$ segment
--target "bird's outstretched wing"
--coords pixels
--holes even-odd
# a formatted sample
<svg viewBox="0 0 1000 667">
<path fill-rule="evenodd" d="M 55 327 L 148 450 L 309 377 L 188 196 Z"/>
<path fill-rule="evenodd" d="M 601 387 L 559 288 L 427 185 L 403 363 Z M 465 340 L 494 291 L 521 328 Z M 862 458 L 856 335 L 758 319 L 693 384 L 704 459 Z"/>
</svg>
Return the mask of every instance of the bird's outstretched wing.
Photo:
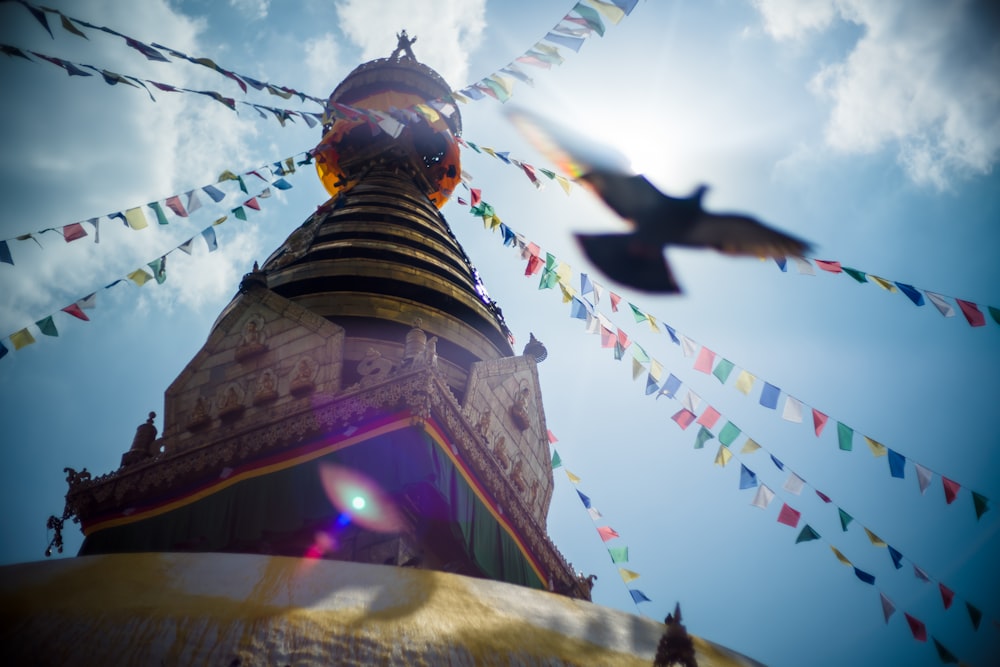
<svg viewBox="0 0 1000 667">
<path fill-rule="evenodd" d="M 665 259 L 662 247 L 649 245 L 636 238 L 635 234 L 575 234 L 584 252 L 592 263 L 608 277 L 626 286 L 649 292 L 674 294 L 681 292 Z"/>
<path fill-rule="evenodd" d="M 802 240 L 769 227 L 750 217 L 736 214 L 715 214 L 703 212 L 692 226 L 688 228 L 682 236 L 674 240 L 674 244 L 698 247 L 710 247 L 726 254 L 776 258 L 791 256 L 803 256 L 811 251 L 811 245 Z"/>
<path fill-rule="evenodd" d="M 593 170 L 576 179 L 598 196 L 616 213 L 624 219 L 638 226 L 641 222 L 656 216 L 664 204 L 664 195 L 643 176 L 606 170 Z"/>
<path fill-rule="evenodd" d="M 629 161 L 622 153 L 608 146 L 589 139 L 579 134 L 571 133 L 561 126 L 535 113 L 516 107 L 507 107 L 504 113 L 512 123 L 547 159 L 564 173 L 575 179 L 593 171 L 603 171 L 625 175 L 631 172 Z"/>
</svg>

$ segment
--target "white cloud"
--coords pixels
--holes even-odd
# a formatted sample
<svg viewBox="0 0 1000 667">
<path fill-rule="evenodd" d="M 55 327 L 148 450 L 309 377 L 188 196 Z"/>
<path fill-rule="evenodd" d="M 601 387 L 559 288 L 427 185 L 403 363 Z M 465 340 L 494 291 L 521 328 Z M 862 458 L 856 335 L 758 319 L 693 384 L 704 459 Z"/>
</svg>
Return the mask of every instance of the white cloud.
<svg viewBox="0 0 1000 667">
<path fill-rule="evenodd" d="M 862 26 L 864 33 L 843 60 L 822 66 L 809 85 L 814 94 L 832 103 L 824 138 L 831 148 L 850 153 L 871 153 L 888 148 L 895 149 L 898 162 L 915 183 L 946 189 L 955 177 L 989 173 L 1000 156 L 1000 43 L 996 38 L 1000 25 L 996 11 L 972 1 L 942 3 L 931 0 L 871 3 L 860 0 L 813 0 L 803 3 L 789 3 L 776 0 L 754 0 L 769 34 L 779 40 L 800 40 L 830 27 L 838 19 Z"/>
<path fill-rule="evenodd" d="M 331 91 L 344 75 L 344 67 L 341 62 L 341 52 L 335 36 L 328 32 L 320 36 L 307 40 L 304 45 L 305 57 L 304 63 L 307 75 L 308 86 L 310 91 Z"/>
<path fill-rule="evenodd" d="M 262 19 L 267 17 L 269 10 L 270 0 L 229 0 L 230 6 L 244 13 L 248 16 L 255 19 Z"/>
<path fill-rule="evenodd" d="M 389 56 L 397 44 L 396 33 L 405 28 L 411 37 L 416 36 L 419 40 L 412 48 L 418 60 L 433 68 L 455 89 L 467 84 L 469 55 L 479 44 L 485 25 L 485 0 L 438 0 L 433 5 L 433 11 L 415 11 L 413 0 L 343 0 L 336 5 L 341 29 L 362 51 L 361 58 L 365 60 Z"/>
</svg>

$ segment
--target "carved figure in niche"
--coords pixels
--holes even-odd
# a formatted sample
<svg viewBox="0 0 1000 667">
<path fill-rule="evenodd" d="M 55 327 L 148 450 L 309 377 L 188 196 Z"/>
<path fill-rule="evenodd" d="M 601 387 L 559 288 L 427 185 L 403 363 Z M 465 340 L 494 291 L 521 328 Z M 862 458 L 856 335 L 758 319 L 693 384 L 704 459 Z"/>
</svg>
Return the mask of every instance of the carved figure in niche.
<svg viewBox="0 0 1000 667">
<path fill-rule="evenodd" d="M 529 507 L 533 506 L 538 495 L 539 488 L 539 484 L 538 480 L 532 480 L 530 487 L 530 493 L 528 498 L 527 503 Z"/>
<path fill-rule="evenodd" d="M 529 429 L 531 422 L 530 414 L 528 410 L 528 402 L 531 396 L 529 388 L 526 385 L 521 387 L 519 391 L 514 398 L 514 403 L 510 410 L 511 417 L 516 427 L 523 431 Z"/>
<path fill-rule="evenodd" d="M 235 352 L 235 357 L 237 361 L 242 361 L 259 355 L 263 353 L 268 349 L 265 343 L 266 337 L 263 320 L 260 315 L 254 315 L 245 323 L 243 334 Z"/>
<path fill-rule="evenodd" d="M 492 450 L 497 461 L 500 465 L 503 471 L 507 471 L 510 466 L 510 460 L 507 454 L 505 445 L 506 439 L 504 435 L 500 435 L 497 439 Z"/>
<path fill-rule="evenodd" d="M 523 462 L 520 457 L 515 463 L 510 475 L 510 478 L 513 485 L 518 494 L 522 496 L 527 492 L 528 487 L 524 479 Z"/>
<path fill-rule="evenodd" d="M 490 433 L 490 423 L 491 411 L 486 408 L 481 415 L 477 426 L 477 430 L 481 437 L 488 442 Z"/>
<path fill-rule="evenodd" d="M 78 472 L 74 469 L 68 467 L 63 469 L 66 474 L 66 482 L 71 487 L 83 482 L 90 481 L 92 478 L 91 474 L 85 467 Z"/>
<path fill-rule="evenodd" d="M 157 454 L 159 448 L 154 446 L 157 434 L 157 430 L 153 422 L 155 418 L 155 412 L 149 412 L 148 418 L 146 422 L 138 427 L 130 449 L 122 455 L 121 464 L 122 467 L 129 465 L 151 458 Z"/>
<path fill-rule="evenodd" d="M 303 357 L 295 365 L 290 384 L 290 392 L 296 396 L 301 396 L 310 393 L 315 390 L 315 378 L 317 365 L 313 360 L 308 357 Z"/>
<path fill-rule="evenodd" d="M 357 372 L 361 376 L 360 383 L 361 387 L 366 387 L 376 383 L 384 379 L 391 373 L 394 365 L 392 361 L 383 357 L 380 352 L 373 348 L 369 348 L 366 353 L 364 358 L 358 363 Z"/>
<path fill-rule="evenodd" d="M 422 318 L 416 318 L 413 323 L 413 326 L 405 337 L 403 366 L 416 365 L 423 360 L 427 343 L 427 337 L 425 333 L 421 328 L 422 322 Z"/>
<path fill-rule="evenodd" d="M 227 420 L 235 419 L 243 412 L 244 408 L 242 397 L 242 393 L 235 384 L 229 384 L 221 393 L 217 402 L 218 406 L 218 415 L 220 419 Z"/>
<path fill-rule="evenodd" d="M 259 405 L 277 399 L 278 395 L 276 378 L 273 370 L 267 369 L 257 379 L 253 400 L 253 405 Z"/>
<path fill-rule="evenodd" d="M 196 430 L 208 424 L 210 419 L 207 402 L 204 397 L 200 396 L 196 399 L 191 416 L 188 422 L 188 430 Z"/>
</svg>

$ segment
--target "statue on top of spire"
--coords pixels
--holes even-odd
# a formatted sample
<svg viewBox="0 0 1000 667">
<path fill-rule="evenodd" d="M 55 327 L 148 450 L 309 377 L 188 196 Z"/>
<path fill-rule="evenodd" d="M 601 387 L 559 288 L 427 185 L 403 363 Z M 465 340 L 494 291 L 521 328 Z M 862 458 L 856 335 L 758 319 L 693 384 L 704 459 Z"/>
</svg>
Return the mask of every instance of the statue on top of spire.
<svg viewBox="0 0 1000 667">
<path fill-rule="evenodd" d="M 417 41 L 417 37 L 409 38 L 409 37 L 405 29 L 398 33 L 397 34 L 397 46 L 390 56 L 390 59 L 400 59 L 405 56 L 415 61 L 416 59 L 410 47 Z"/>
</svg>

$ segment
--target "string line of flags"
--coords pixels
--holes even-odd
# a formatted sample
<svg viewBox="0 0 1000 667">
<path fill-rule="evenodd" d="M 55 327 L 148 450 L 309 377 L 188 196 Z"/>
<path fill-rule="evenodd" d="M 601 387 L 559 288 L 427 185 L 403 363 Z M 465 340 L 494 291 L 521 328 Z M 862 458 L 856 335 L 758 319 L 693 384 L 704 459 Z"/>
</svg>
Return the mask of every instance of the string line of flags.
<svg viewBox="0 0 1000 667">
<path fill-rule="evenodd" d="M 633 588 L 630 584 L 642 575 L 626 567 L 629 563 L 629 546 L 620 546 L 617 542 L 615 546 L 606 546 L 609 555 L 618 572 L 620 577 L 638 612 L 642 614 L 639 603 L 652 601 L 644 592 L 637 588 Z M 621 537 L 617 531 L 609 525 L 602 525 L 603 516 L 588 496 L 576 487 L 576 493 L 592 521 L 601 540 L 606 544 Z M 562 459 L 557 450 L 553 449 L 551 464 L 553 470 L 562 467 L 569 481 L 578 487 L 582 479 L 564 466 Z M 550 443 L 554 445 L 556 440 L 550 431 L 549 437 Z"/>
<path fill-rule="evenodd" d="M 805 424 L 811 412 L 812 433 L 819 439 L 831 422 L 836 424 L 836 443 L 839 451 L 853 451 L 856 436 L 860 436 L 875 457 L 886 457 L 891 478 L 905 479 L 907 461 L 912 465 L 920 493 L 925 494 L 935 475 L 941 478 L 946 504 L 952 504 L 963 488 L 962 484 L 865 434 L 859 432 L 845 422 L 833 417 L 806 403 L 678 331 L 585 275 L 580 274 L 580 289 L 571 286 L 572 270 L 570 266 L 515 232 L 500 220 L 492 206 L 473 192 L 471 204 L 478 199 L 478 203 L 470 208 L 470 214 L 483 219 L 485 228 L 499 233 L 505 246 L 517 247 L 527 261 L 525 275 L 540 274 L 540 289 L 559 287 L 565 303 L 571 303 L 571 317 L 586 319 L 593 316 L 588 311 L 589 302 L 581 298 L 591 294 L 595 306 L 607 297 L 613 312 L 620 312 L 626 304 L 636 324 L 646 322 L 654 333 L 668 335 L 672 343 L 679 346 L 685 358 L 692 359 L 694 370 L 714 376 L 724 386 L 735 376 L 732 386 L 742 394 L 749 397 L 755 386 L 760 386 L 757 404 L 776 413 L 782 396 L 784 400 L 780 415 L 785 422 Z M 669 392 L 674 381 L 670 378 L 663 379 L 663 364 L 653 358 L 637 343 L 632 343 L 633 357 L 637 363 L 650 364 L 649 390 Z M 989 498 L 966 487 L 970 493 L 977 519 L 988 510 Z M 606 318 L 597 329 L 613 349 L 616 327 Z M 623 348 L 615 354 L 625 354 Z"/>
<path fill-rule="evenodd" d="M 207 196 L 216 204 L 220 203 L 230 194 L 216 186 L 235 180 L 244 194 L 250 194 L 246 181 L 253 177 L 279 190 L 286 190 L 292 187 L 285 177 L 295 173 L 296 167 L 311 164 L 313 157 L 312 151 L 305 151 L 237 174 L 229 170 L 223 171 L 215 182 L 145 204 L 150 216 L 160 225 L 168 225 L 167 210 L 179 218 L 185 218 L 202 207 L 202 197 Z M 0 240 L 0 263 L 15 264 L 11 248 L 14 241 L 32 241 L 44 249 L 40 239 L 45 234 L 51 232 L 58 233 L 67 244 L 89 236 L 85 223 L 93 227 L 94 243 L 100 243 L 100 227 L 104 219 L 119 221 L 133 230 L 141 230 L 150 227 L 142 206 L 137 206 L 56 227 L 50 227 Z M 255 197 L 250 197 L 232 210 L 232 215 L 245 221 L 246 215 L 244 208 L 260 209 Z"/>
<path fill-rule="evenodd" d="M 131 283 L 140 287 L 152 281 L 162 285 L 167 279 L 167 258 L 172 252 L 180 251 L 190 255 L 199 238 L 203 240 L 210 254 L 219 248 L 218 239 L 214 228 L 227 220 L 230 215 L 241 221 L 248 221 L 247 209 L 261 211 L 261 200 L 272 197 L 271 186 L 284 191 L 293 186 L 281 176 L 277 181 L 273 182 L 229 211 L 229 215 L 220 216 L 210 225 L 180 244 L 123 276 L 116 279 L 101 289 L 108 290 L 122 283 Z M 59 332 L 54 318 L 60 312 L 82 321 L 90 321 L 90 317 L 84 311 L 96 308 L 98 290 L 93 292 L 34 322 L 34 328 L 44 336 L 59 337 Z M 11 351 L 2 341 L 6 339 L 14 350 L 19 350 L 36 342 L 31 327 L 24 327 L 0 339 L 0 360 Z M 134 229 L 145 228 L 135 223 L 146 218 L 140 208 L 134 208 L 130 218 L 120 212 L 106 216 L 111 219 L 121 218 L 126 225 Z M 178 200 L 178 209 L 167 205 L 179 217 L 185 217 L 193 210 L 190 205 L 185 210 Z M 155 212 L 163 212 L 156 201 L 147 206 Z M 160 224 L 168 224 L 166 217 L 157 214 Z M 261 172 L 268 168 L 259 168 L 248 173 Z"/>
<path fill-rule="evenodd" d="M 776 467 L 789 475 L 782 489 L 798 497 L 808 485 L 805 480 L 732 422 L 727 420 L 718 435 L 720 444 L 714 460 L 714 464 L 724 467 L 734 458 L 740 465 L 740 490 L 757 488 L 751 504 L 765 510 L 776 497 L 782 502 L 776 521 L 798 529 L 802 513 L 791 506 L 782 492 L 776 492 L 758 480 L 758 475 L 731 447 L 742 433 L 746 438 L 739 454 L 746 455 L 762 450 L 768 454 Z M 701 399 L 690 390 L 682 400 L 678 392 L 683 382 L 671 373 L 661 389 L 660 380 L 654 378 L 654 361 L 640 348 L 639 358 L 633 356 L 633 379 L 639 378 L 646 369 L 641 359 L 645 358 L 650 367 L 646 385 L 646 395 L 656 394 L 656 398 L 665 395 L 682 403 L 682 408 L 671 418 L 683 431 L 696 422 L 700 427 L 694 446 L 698 449 L 704 448 L 707 441 L 716 437 L 711 430 L 725 418 L 710 405 L 698 416 Z M 873 547 L 886 547 L 895 569 L 902 569 L 904 558 L 911 563 L 915 577 L 926 584 L 936 583 L 945 610 L 951 609 L 956 597 L 954 590 L 941 581 L 932 577 L 922 568 L 838 506 L 839 520 L 844 533 L 852 521 L 861 526 Z M 886 593 L 875 584 L 875 575 L 860 569 L 837 546 L 822 536 L 806 522 L 796 536 L 795 544 L 818 540 L 825 542 L 839 562 L 851 568 L 857 579 L 875 588 L 878 593 L 882 612 L 887 625 L 897 608 Z M 588 333 L 601 333 L 601 348 L 615 347 L 615 358 L 620 361 L 625 350 L 638 345 L 620 327 L 614 334 L 603 323 L 609 321 L 590 304 L 585 304 L 591 307 L 586 316 Z M 902 613 L 915 640 L 926 641 L 928 636 L 926 626 L 922 621 L 907 612 Z M 979 629 L 983 614 L 980 608 L 969 601 L 964 602 L 974 631 Z M 931 638 L 942 662 L 957 662 L 952 653 L 935 636 Z M 810 487 L 824 503 L 833 504 L 833 499 L 818 489 Z M 618 536 L 610 527 L 598 528 L 600 535 Z M 588 497 L 577 491 L 588 511 L 592 506 Z M 556 452 L 553 458 L 553 467 L 560 467 L 563 463 Z M 566 469 L 569 480 L 578 484 L 580 478 Z M 555 287 L 543 280 L 540 289 Z M 600 514 L 590 516 L 596 521 Z"/>
<path fill-rule="evenodd" d="M 58 17 L 60 24 L 65 31 L 89 41 L 90 37 L 80 28 L 83 27 L 102 32 L 122 39 L 127 46 L 142 54 L 147 60 L 166 63 L 172 62 L 160 51 L 164 51 L 172 56 L 214 71 L 236 83 L 244 94 L 248 93 L 248 86 L 258 91 L 263 91 L 286 100 L 296 95 L 303 102 L 309 100 L 324 106 L 325 100 L 288 87 L 258 80 L 252 77 L 223 68 L 208 57 L 192 57 L 178 50 L 156 43 L 148 44 L 105 26 L 95 25 L 81 19 L 70 17 L 55 9 L 37 5 L 23 0 L 2 0 L 7 2 L 15 1 L 22 6 L 37 20 L 54 40 L 55 36 L 48 22 L 47 13 Z M 71 75 L 76 74 L 67 69 Z"/>
<path fill-rule="evenodd" d="M 904 282 L 881 277 L 872 273 L 843 265 L 840 261 L 811 258 L 794 257 L 786 259 L 776 259 L 775 263 L 782 272 L 787 273 L 789 261 L 795 266 L 798 273 L 804 275 L 816 275 L 815 268 L 830 274 L 842 274 L 850 277 L 860 284 L 873 283 L 885 291 L 904 295 L 917 307 L 925 306 L 929 301 L 943 317 L 953 317 L 960 311 L 971 327 L 986 326 L 986 312 L 1000 326 L 1000 308 L 963 299 L 916 287 Z M 511 157 L 509 151 L 502 151 L 475 143 L 467 139 L 456 137 L 460 145 L 479 154 L 485 154 L 521 170 L 536 189 L 541 189 L 544 183 L 539 174 L 557 182 L 568 195 L 571 189 L 569 180 L 549 169 L 535 166 Z M 481 189 L 470 189 L 477 204 L 481 197 Z M 482 210 L 489 213 L 491 209 L 487 204 Z M 468 205 L 464 199 L 459 198 L 458 203 Z M 491 212 L 487 217 L 493 217 Z"/>
</svg>

